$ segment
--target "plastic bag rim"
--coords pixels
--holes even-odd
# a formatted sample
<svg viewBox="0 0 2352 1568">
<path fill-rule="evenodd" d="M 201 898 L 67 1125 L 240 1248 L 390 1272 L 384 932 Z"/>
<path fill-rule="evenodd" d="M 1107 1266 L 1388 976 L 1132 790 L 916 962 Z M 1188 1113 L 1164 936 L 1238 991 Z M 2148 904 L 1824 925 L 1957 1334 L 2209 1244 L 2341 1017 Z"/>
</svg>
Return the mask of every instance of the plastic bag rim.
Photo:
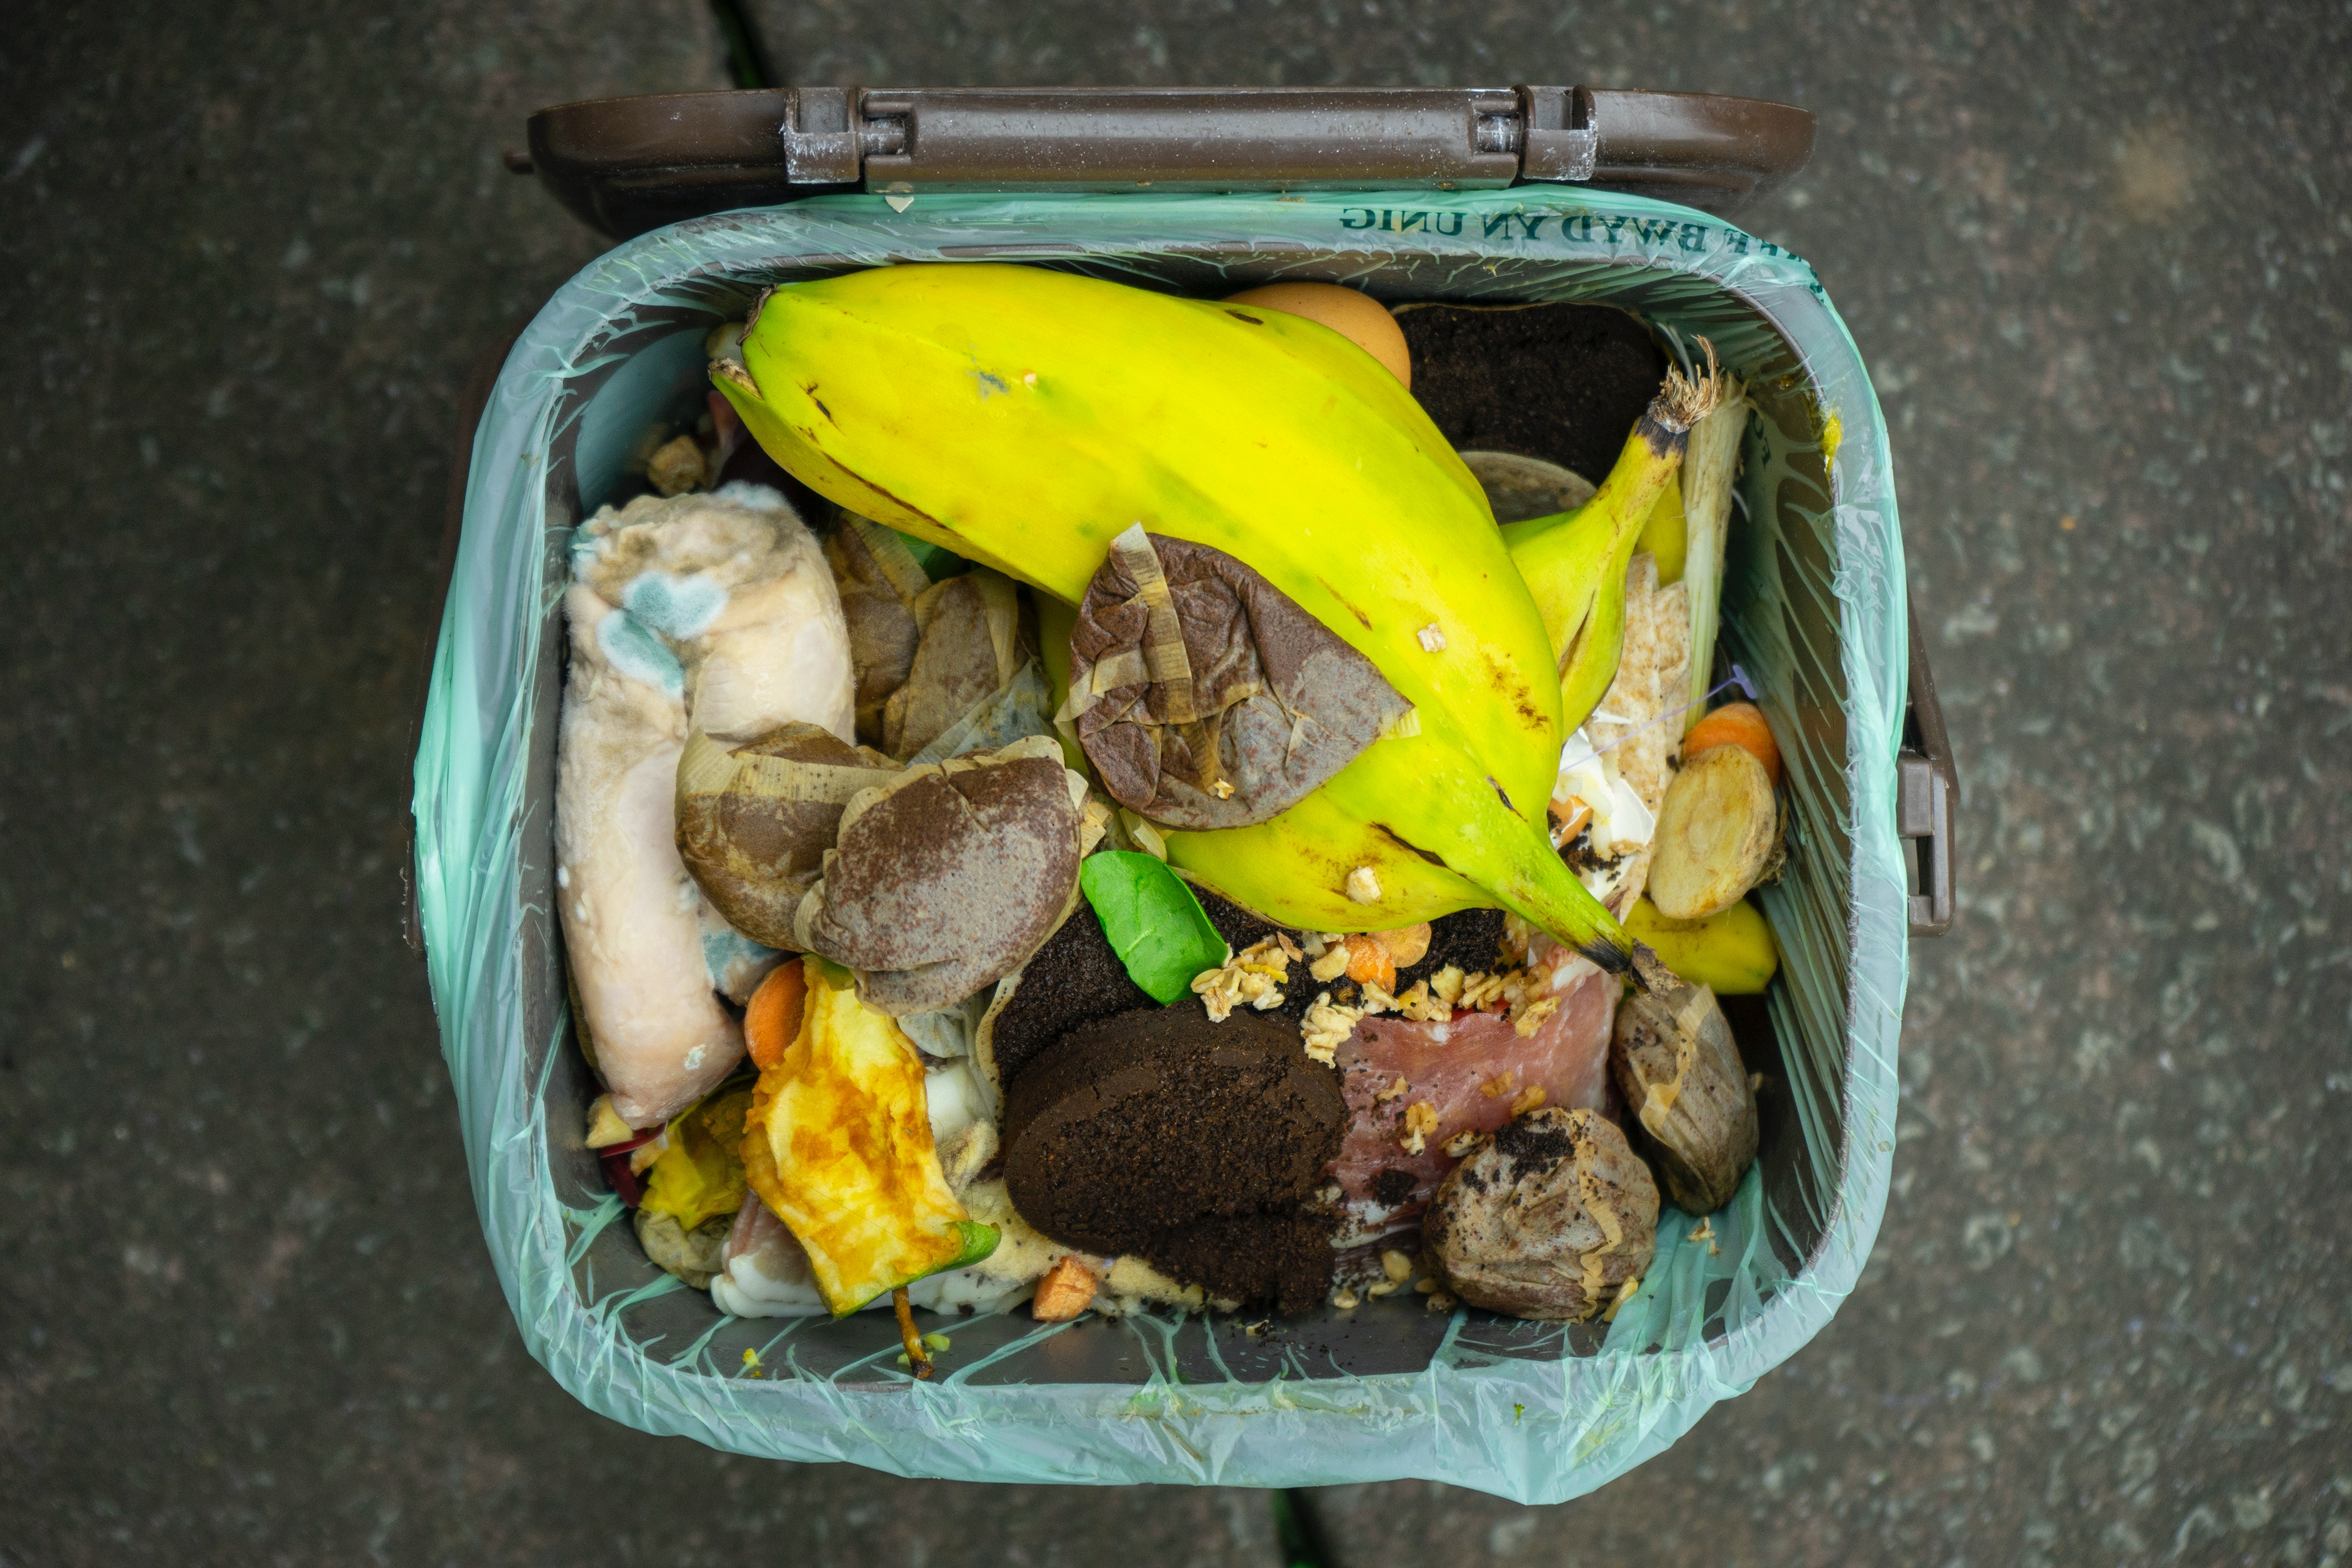
<svg viewBox="0 0 2352 1568">
<path fill-rule="evenodd" d="M 1765 1310 L 1765 1317 L 1733 1334 L 1696 1347 L 1655 1353 L 1664 1381 L 1677 1381 L 1669 1366 L 1696 1374 L 1717 1398 L 1743 1389 L 1816 1333 L 1853 1282 L 1876 1229 L 1885 1197 L 1885 1168 L 1891 1158 L 1891 1135 L 1878 1147 L 1850 1114 L 1844 1126 L 1846 1178 L 1841 1182 L 1827 1217 L 1822 1244 Z M 519 1235 L 508 1217 L 494 1215 L 486 1197 L 491 1150 L 476 1148 L 478 1121 L 467 1107 L 467 1147 L 475 1187 L 500 1279 L 531 1349 L 571 1392 L 601 1407 L 595 1393 L 619 1395 L 635 1384 L 633 1407 L 614 1412 L 647 1430 L 692 1431 L 696 1425 L 666 1407 L 654 1388 L 615 1364 L 615 1357 L 635 1363 L 638 1372 L 652 1370 L 648 1346 L 625 1354 L 601 1305 L 593 1309 L 572 1292 L 568 1277 L 554 1282 L 523 1267 L 525 1245 L 532 1245 L 540 1260 L 562 1259 L 567 1239 Z M 852 217 L 882 219 L 883 204 L 877 197 L 822 198 L 784 209 L 762 209 L 698 219 L 640 237 L 592 263 L 553 296 L 511 350 L 476 436 L 473 465 L 467 478 L 467 515 L 502 482 L 485 447 L 502 401 L 516 382 L 562 375 L 562 366 L 547 361 L 555 347 L 541 339 L 542 329 L 586 301 L 610 300 L 613 291 L 603 279 L 658 257 L 667 246 L 728 226 L 790 225 L 807 213 L 815 218 Z M 455 977 L 451 953 L 463 945 L 446 893 L 441 838 L 431 831 L 446 781 L 421 752 L 416 770 L 420 889 L 430 880 L 436 895 L 423 905 L 428 956 L 439 959 L 433 967 L 435 1000 L 443 1012 L 445 1050 L 457 1074 L 464 1041 L 442 1000 Z M 464 640 L 461 596 L 454 591 L 446 604 L 436 653 L 429 733 L 438 733 L 436 720 L 446 722 L 457 699 L 455 665 Z M 1518 190 L 1507 195 L 1523 208 L 1569 209 L 1603 205 L 1615 212 L 1639 212 L 1728 228 L 1721 220 L 1667 204 L 1612 196 L 1597 204 L 1588 193 Z M 1862 1011 L 1872 1003 L 1857 988 L 1849 1003 L 1842 1106 L 1851 1111 L 1857 1101 L 1855 1072 L 1859 1039 L 1881 1031 L 1864 1027 Z M 1859 817 L 1864 786 L 1883 782 L 1891 822 L 1893 758 L 1891 743 L 1884 758 L 1858 758 L 1850 743 L 1847 765 L 1854 785 Z M 1239 1416 L 1265 1402 L 1267 1385 L 1230 1385 L 1231 1396 L 1188 1388 L 1187 1396 L 1205 1406 L 1230 1405 L 1223 1413 Z M 1870 456 L 1879 474 L 1889 474 L 1883 415 L 1863 376 Z M 1883 925 L 1889 915 L 1860 895 L 1865 873 L 1859 844 L 1854 860 L 1854 928 L 1849 936 L 1858 941 L 1874 922 Z M 1854 371 L 1861 367 L 1851 340 L 1817 283 L 1810 287 Z M 1717 279 L 1717 287 L 1738 295 L 1796 343 L 1797 340 L 1769 306 L 1733 281 Z M 543 1109 L 533 1096 L 525 1127 L 512 1129 L 535 1147 L 543 1146 Z M 1454 1370 L 1467 1379 L 1498 1372 L 1523 1378 L 1529 1369 L 1551 1364 L 1505 1363 L 1499 1367 Z M 1236 198 L 1165 194 L 1147 200 L 1169 206 L 1220 204 Z M 769 1383 L 753 1396 L 763 1403 L 793 1399 L 785 1390 L 813 1391 L 793 1383 Z M 1430 1377 L 1425 1374 L 1372 1375 L 1346 1382 L 1411 1385 Z M 499 1097 L 519 1089 L 520 1056 L 502 1064 Z M 965 1385 L 965 1394 L 981 1396 L 983 1412 L 994 1404 L 1006 1408 L 1027 1400 L 992 1399 L 1000 1390 Z M 1051 207 L 1058 201 L 1100 203 L 1105 197 L 1018 197 L 1024 208 Z M 1117 1385 L 1026 1385 L 1009 1387 L 1098 1392 Z M 1391 193 L 1427 207 L 1445 199 L 1431 192 Z M 1893 520 L 1892 479 L 1872 504 Z M 565 350 L 575 354 L 593 343 L 602 325 L 590 328 Z M 1855 605 L 1841 589 L 1841 625 L 1850 632 Z M 1493 202 L 1500 193 L 1460 193 L 1452 201 Z M 1850 635 L 1844 638 L 1848 659 L 1854 657 L 1865 640 Z M 898 1396 L 849 1392 L 855 1401 L 891 1400 Z M 1575 1369 L 1593 1362 L 1563 1362 L 1564 1381 L 1574 1381 Z M 1885 609 L 1898 619 L 1904 611 L 1898 593 Z M 1855 454 L 1864 444 L 1850 436 L 1841 454 Z M 1901 888 L 1896 886 L 1893 918 L 1901 918 Z M 1862 413 L 1859 407 L 1841 405 L 1842 417 Z M 1840 496 L 1835 508 L 1843 514 L 1849 504 Z M 1150 254 L 1151 246 L 1139 244 L 1131 251 Z M 1899 1020 L 1899 989 L 1891 1009 Z M 1888 529 L 1899 554 L 1900 534 Z M 670 283 L 698 269 L 665 277 Z M 877 1463 L 876 1458 L 861 1453 L 860 1462 Z M 1054 253 L 1040 253 L 1035 259 L 1054 259 Z M 1377 196 L 1380 193 L 1349 193 L 1351 196 Z"/>
</svg>

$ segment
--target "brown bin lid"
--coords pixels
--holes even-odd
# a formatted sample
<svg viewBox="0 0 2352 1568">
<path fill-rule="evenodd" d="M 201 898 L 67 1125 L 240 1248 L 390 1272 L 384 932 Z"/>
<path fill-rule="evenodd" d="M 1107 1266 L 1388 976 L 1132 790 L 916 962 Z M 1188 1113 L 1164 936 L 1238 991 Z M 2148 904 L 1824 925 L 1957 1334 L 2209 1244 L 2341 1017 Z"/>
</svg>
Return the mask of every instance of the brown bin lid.
<svg viewBox="0 0 2352 1568">
<path fill-rule="evenodd" d="M 530 168 L 583 222 L 616 239 L 705 214 L 848 191 L 1139 189 L 1192 191 L 1503 187 L 1528 183 L 1572 183 L 1672 200 L 1720 214 L 1787 182 L 1810 160 L 1815 128 L 1810 112 L 1775 102 L 1712 95 L 1517 85 L 1507 88 L 766 89 L 599 99 L 544 109 L 530 120 Z"/>
</svg>

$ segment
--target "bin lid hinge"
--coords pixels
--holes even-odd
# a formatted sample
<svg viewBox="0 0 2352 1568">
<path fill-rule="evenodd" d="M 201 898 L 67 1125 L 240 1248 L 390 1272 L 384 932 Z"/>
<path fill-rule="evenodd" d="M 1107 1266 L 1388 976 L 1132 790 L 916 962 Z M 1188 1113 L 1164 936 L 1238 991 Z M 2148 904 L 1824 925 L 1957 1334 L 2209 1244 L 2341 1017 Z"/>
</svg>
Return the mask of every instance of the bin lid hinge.
<svg viewBox="0 0 2352 1568">
<path fill-rule="evenodd" d="M 787 98 L 787 122 L 781 128 L 788 183 L 795 186 L 856 184 L 863 181 L 865 159 L 871 154 L 898 155 L 906 150 L 908 107 L 902 102 L 893 106 L 887 94 L 861 95 L 855 89 L 817 87 L 793 89 Z"/>
</svg>

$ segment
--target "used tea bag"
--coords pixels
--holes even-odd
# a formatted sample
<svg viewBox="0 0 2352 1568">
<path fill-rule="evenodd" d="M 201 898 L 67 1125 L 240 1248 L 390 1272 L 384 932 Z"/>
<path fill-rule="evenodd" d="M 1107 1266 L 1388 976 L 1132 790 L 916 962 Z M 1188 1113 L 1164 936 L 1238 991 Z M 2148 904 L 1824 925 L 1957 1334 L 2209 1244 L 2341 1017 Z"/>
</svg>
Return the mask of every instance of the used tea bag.
<svg viewBox="0 0 2352 1568">
<path fill-rule="evenodd" d="M 895 758 L 911 758 L 986 697 L 1008 685 L 1026 660 L 1019 646 L 1019 609 L 1015 585 L 1001 573 L 979 567 L 929 587 L 913 601 L 912 613 L 921 633 L 905 682 L 887 698 L 882 716 L 882 748 Z"/>
<path fill-rule="evenodd" d="M 1084 779 L 1063 767 L 1057 741 L 1035 736 L 1003 748 L 909 768 L 851 798 L 839 819 L 836 846 L 824 855 L 823 875 L 798 905 L 793 945 L 856 970 L 860 994 L 868 1004 L 895 1017 L 940 1008 L 969 997 L 1022 966 L 1062 922 L 1077 898 L 1079 864 L 1089 841 Z"/>
<path fill-rule="evenodd" d="M 921 633 L 915 612 L 915 602 L 932 584 L 907 545 L 894 531 L 854 514 L 844 513 L 841 526 L 825 542 L 824 554 L 835 579 L 847 627 L 855 675 L 856 734 L 861 743 L 883 747 L 885 703 L 908 682 Z"/>
<path fill-rule="evenodd" d="M 1006 685 L 986 696 L 907 760 L 911 764 L 925 764 L 980 750 L 995 750 L 1027 737 L 1055 734 L 1053 697 L 1037 660 L 1029 659 Z"/>
<path fill-rule="evenodd" d="M 709 902 L 736 931 L 771 947 L 797 950 L 793 920 L 802 899 L 819 878 L 845 806 L 857 793 L 897 778 L 900 769 L 889 758 L 867 747 L 850 746 L 815 724 L 790 723 L 747 745 L 730 749 L 698 730 L 689 737 L 677 768 L 676 810 L 677 851 Z"/>
<path fill-rule="evenodd" d="M 1210 547 L 1146 533 L 1139 524 L 1118 536 L 1082 601 L 1071 639 L 1070 695 L 1062 712 L 1110 794 L 1152 821 L 1193 831 L 1244 826 L 1267 820 L 1303 799 L 1412 711 L 1375 666 L 1249 566 Z"/>
</svg>

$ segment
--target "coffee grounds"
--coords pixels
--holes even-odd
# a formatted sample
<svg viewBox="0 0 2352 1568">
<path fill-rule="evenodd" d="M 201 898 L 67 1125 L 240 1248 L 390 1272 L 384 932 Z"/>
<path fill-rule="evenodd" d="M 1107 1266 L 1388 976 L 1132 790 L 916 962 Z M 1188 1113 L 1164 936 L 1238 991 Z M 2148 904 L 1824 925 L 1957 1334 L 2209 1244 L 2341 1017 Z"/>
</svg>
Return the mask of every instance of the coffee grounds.
<svg viewBox="0 0 2352 1568">
<path fill-rule="evenodd" d="M 1000 1087 L 1009 1090 L 1031 1061 L 1072 1030 L 1106 1018 L 1155 1006 L 1154 998 L 1136 986 L 1108 942 L 1090 904 L 1082 896 L 1058 930 L 1025 965 L 1013 998 L 994 1019 L 991 1031 L 991 1051 Z"/>
<path fill-rule="evenodd" d="M 1458 967 L 1466 974 L 1496 971 L 1505 964 L 1500 951 L 1507 916 L 1496 908 L 1462 911 L 1433 922 L 1430 946 L 1420 962 L 1399 970 L 1396 990 L 1400 994 L 1449 965 Z"/>
<path fill-rule="evenodd" d="M 1156 1005 L 1131 979 L 1105 936 L 1091 907 L 1082 898 L 1071 915 L 1025 967 L 1014 995 L 991 1026 L 991 1049 L 999 1084 L 1008 1091 L 1031 1061 L 1064 1035 L 1100 1019 Z M 1399 993 L 1451 963 L 1470 973 L 1497 969 L 1505 915 L 1499 910 L 1469 910 L 1433 921 L 1431 945 L 1422 962 L 1398 972 Z M 1195 888 L 1204 911 L 1234 952 L 1240 952 L 1280 928 L 1208 890 Z M 1283 1005 L 1262 1015 L 1288 1020 L 1294 1031 L 1318 993 L 1329 989 L 1337 1001 L 1351 1005 L 1356 988 L 1343 978 L 1328 986 L 1317 983 L 1299 962 L 1292 965 Z"/>
<path fill-rule="evenodd" d="M 1454 448 L 1506 451 L 1556 463 L 1597 484 L 1607 476 L 1628 435 L 1664 381 L 1669 360 L 1637 319 L 1611 306 L 1558 304 L 1500 309 L 1429 304 L 1397 312 L 1412 359 L 1412 393 Z"/>
<path fill-rule="evenodd" d="M 1033 1059 L 1074 1029 L 1118 1014 L 1156 1006 L 1154 999 L 1133 982 L 1104 933 L 1092 908 L 1082 897 L 1071 915 L 1024 968 L 1020 986 L 991 1028 L 991 1048 L 1000 1084 L 1008 1089 Z M 1279 928 L 1206 889 L 1194 888 L 1205 914 L 1234 951 L 1240 952 Z M 1312 981 L 1303 997 L 1297 983 L 1286 988 L 1286 1005 L 1272 1013 L 1290 1019 L 1294 1029 L 1313 999 Z M 1294 975 L 1304 979 L 1303 968 L 1294 967 Z"/>
<path fill-rule="evenodd" d="M 1304 1058 L 1295 1026 L 1275 1016 L 1245 1011 L 1213 1025 L 1200 1009 L 1183 1005 L 1124 1013 L 1076 1030 L 1037 1056 L 1009 1091 L 1004 1119 L 1005 1175 L 1013 1204 L 1040 1233 L 1099 1255 L 1134 1254 L 1217 1298 L 1303 1312 L 1324 1299 L 1337 1258 L 1328 1243 L 1338 1218 L 1315 1199 L 1341 1142 L 1348 1114 L 1337 1071 Z"/>
<path fill-rule="evenodd" d="M 1374 1202 L 1389 1207 L 1396 1207 L 1412 1197 L 1419 1183 L 1419 1176 L 1412 1170 L 1394 1166 L 1381 1169 L 1371 1180 L 1370 1190 Z"/>
</svg>

